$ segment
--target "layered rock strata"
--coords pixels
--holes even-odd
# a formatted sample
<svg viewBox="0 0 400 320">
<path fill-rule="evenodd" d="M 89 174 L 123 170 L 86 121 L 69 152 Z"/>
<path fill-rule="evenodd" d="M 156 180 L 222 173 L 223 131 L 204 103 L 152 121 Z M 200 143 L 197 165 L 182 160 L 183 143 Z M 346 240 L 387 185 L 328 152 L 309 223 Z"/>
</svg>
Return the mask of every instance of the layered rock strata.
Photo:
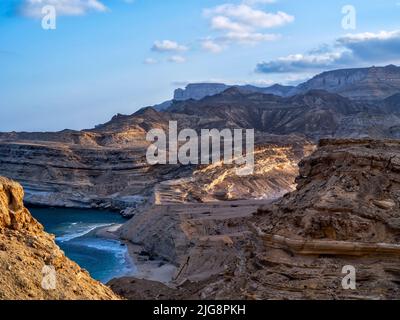
<svg viewBox="0 0 400 320">
<path fill-rule="evenodd" d="M 127 224 L 122 230 L 122 235 L 134 241 L 145 244 L 153 237 L 159 239 L 146 247 L 152 254 L 178 263 L 174 294 L 181 298 L 226 299 L 398 299 L 400 295 L 400 142 L 395 140 L 322 140 L 317 151 L 300 163 L 300 173 L 297 179 L 297 189 L 274 203 L 242 203 L 223 208 L 220 204 L 201 208 L 168 206 L 155 208 L 146 217 L 153 222 L 140 221 L 143 228 Z M 356 290 L 347 290 L 342 284 L 348 265 L 355 268 Z"/>
</svg>

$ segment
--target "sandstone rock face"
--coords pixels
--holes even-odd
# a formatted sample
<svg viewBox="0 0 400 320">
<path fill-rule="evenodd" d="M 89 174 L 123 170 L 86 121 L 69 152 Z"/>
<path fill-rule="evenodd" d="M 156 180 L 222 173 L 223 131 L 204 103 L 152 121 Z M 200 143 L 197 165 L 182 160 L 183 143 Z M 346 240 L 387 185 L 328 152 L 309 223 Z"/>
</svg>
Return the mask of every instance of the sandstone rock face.
<svg viewBox="0 0 400 320">
<path fill-rule="evenodd" d="M 293 189 L 299 160 L 312 148 L 312 144 L 304 138 L 295 136 L 279 136 L 256 133 L 256 143 L 259 149 L 256 153 L 256 175 L 238 180 L 233 166 L 214 166 L 204 167 L 173 165 L 148 165 L 146 158 L 146 150 L 149 144 L 145 139 L 149 129 L 158 128 L 168 131 L 168 124 L 171 119 L 178 121 L 179 128 L 238 128 L 239 126 L 228 120 L 212 116 L 208 117 L 178 113 L 161 113 L 149 108 L 130 116 L 117 115 L 110 121 L 93 129 L 79 132 L 71 131 L 52 133 L 0 133 L 0 173 L 22 183 L 26 193 L 25 201 L 32 204 L 86 208 L 107 208 L 123 211 L 126 216 L 132 215 L 155 197 L 171 198 L 172 202 L 231 200 L 265 197 L 276 198 Z"/>
<path fill-rule="evenodd" d="M 129 116 L 117 115 L 108 122 L 93 129 L 78 132 L 67 130 L 55 133 L 0 133 L 0 173 L 22 183 L 26 191 L 26 201 L 33 204 L 87 208 L 109 208 L 123 211 L 129 216 L 141 209 L 147 200 L 159 195 L 171 198 L 172 202 L 253 199 L 262 197 L 272 199 L 292 190 L 297 172 L 297 163 L 304 154 L 294 151 L 323 137 L 353 137 L 400 138 L 400 114 L 394 112 L 396 99 L 390 99 L 390 104 L 374 105 L 363 102 L 355 102 L 341 96 L 323 91 L 311 91 L 305 94 L 287 98 L 255 92 L 250 92 L 237 88 L 230 88 L 222 93 L 198 101 L 192 100 L 173 103 L 168 112 L 159 112 L 149 107 Z M 179 130 L 186 128 L 201 129 L 252 128 L 256 130 L 257 163 L 255 176 L 250 179 L 237 179 L 236 175 L 232 175 L 234 168 L 213 166 L 205 167 L 171 165 L 149 166 L 145 157 L 149 143 L 145 139 L 148 131 L 154 128 L 168 130 L 168 121 L 177 121 Z"/>
<path fill-rule="evenodd" d="M 301 162 L 297 190 L 272 203 L 264 202 L 231 203 L 231 207 L 221 204 L 207 205 L 207 207 L 159 206 L 145 217 L 151 220 L 125 226 L 121 234 L 137 242 L 149 243 L 148 250 L 178 264 L 175 295 L 181 298 L 226 299 L 398 299 L 400 295 L 399 281 L 400 273 L 400 142 L 393 140 L 322 140 L 317 151 Z M 356 290 L 345 290 L 342 285 L 344 266 L 353 266 L 356 271 Z M 150 237 L 157 237 L 157 241 L 152 243 Z M 113 286 L 123 285 L 116 280 Z"/>
<path fill-rule="evenodd" d="M 400 138 L 400 115 L 397 111 L 395 97 L 379 104 L 352 101 L 339 95 L 321 91 L 311 91 L 304 94 L 286 98 L 264 93 L 248 91 L 235 87 L 216 95 L 199 100 L 175 101 L 166 112 L 159 112 L 149 107 L 129 116 L 117 115 L 108 122 L 93 129 L 78 132 L 69 130 L 53 133 L 0 133 L 0 173 L 22 183 L 26 191 L 26 201 L 33 204 L 87 208 L 109 208 L 123 211 L 128 215 L 132 215 L 143 207 L 147 199 L 159 196 L 170 197 L 172 202 L 253 199 L 262 197 L 272 199 L 292 190 L 297 172 L 297 163 L 302 154 L 293 150 L 302 150 L 297 145 L 306 145 L 321 138 L 332 137 L 347 137 Z M 171 165 L 149 166 L 145 158 L 147 146 L 146 135 L 149 130 L 156 128 L 168 130 L 169 121 L 177 121 L 179 130 L 185 128 L 200 129 L 252 128 L 256 130 L 257 163 L 256 173 L 252 179 L 238 179 L 231 172 L 235 169 L 228 166 L 220 167 L 216 166 L 206 167 Z"/>
<path fill-rule="evenodd" d="M 247 252 L 246 271 L 236 274 L 246 283 L 244 291 L 256 298 L 315 298 L 394 299 L 400 297 L 400 289 L 398 285 L 400 274 L 398 266 L 400 260 L 399 231 L 397 222 L 400 215 L 399 199 L 400 185 L 400 172 L 399 168 L 400 146 L 399 141 L 346 140 L 325 141 L 320 142 L 320 148 L 301 163 L 297 190 L 272 205 L 259 209 L 251 224 L 254 228 L 257 241 L 251 241 L 253 252 Z M 355 266 L 358 275 L 357 290 L 344 290 L 341 285 L 342 268 L 347 265 Z M 217 294 L 228 293 L 225 289 Z M 239 285 L 240 281 L 233 286 Z"/>
<path fill-rule="evenodd" d="M 36 204 L 75 207 L 88 207 L 111 206 L 122 209 L 128 206 L 134 206 L 139 198 L 134 195 L 142 193 L 152 182 L 152 178 L 142 182 L 136 177 L 144 176 L 149 169 L 142 159 L 136 156 L 132 150 L 118 150 L 110 148 L 94 147 L 70 144 L 29 141 L 16 143 L 0 143 L 1 165 L 1 173 L 22 183 L 26 191 L 26 201 Z M 130 193 L 123 192 L 130 187 Z"/>
<path fill-rule="evenodd" d="M 235 172 L 241 167 L 235 164 L 227 165 L 222 161 L 209 165 L 201 165 L 194 169 L 190 177 L 174 180 L 167 180 L 155 185 L 154 194 L 156 204 L 183 203 L 195 202 L 232 201 L 250 199 L 276 199 L 295 189 L 295 178 L 298 172 L 298 162 L 314 150 L 315 145 L 297 137 L 270 137 L 271 141 L 267 141 L 266 137 L 262 137 L 263 142 L 258 142 L 254 153 L 255 163 L 253 174 L 246 176 L 240 176 Z M 286 140 L 291 139 L 289 144 Z"/>
<path fill-rule="evenodd" d="M 120 299 L 109 288 L 92 279 L 88 273 L 73 262 L 69 260 L 54 242 L 54 236 L 45 233 L 42 226 L 33 218 L 23 204 L 23 189 L 19 184 L 8 179 L 0 177 L 0 299 L 24 300 L 29 299 L 61 300 L 78 299 L 93 299 L 97 300 Z M 46 282 L 47 273 L 55 270 L 55 277 L 50 282 Z"/>
<path fill-rule="evenodd" d="M 270 201 L 262 200 L 246 200 L 240 201 L 205 203 L 169 204 L 161 204 L 153 206 L 147 210 L 139 213 L 120 228 L 119 233 L 121 238 L 143 247 L 153 259 L 162 259 L 176 266 L 177 270 L 172 285 L 177 284 L 188 279 L 192 281 L 206 281 L 211 277 L 223 273 L 226 267 L 237 259 L 239 244 L 249 236 L 249 229 L 246 222 L 261 204 L 266 204 Z"/>
</svg>

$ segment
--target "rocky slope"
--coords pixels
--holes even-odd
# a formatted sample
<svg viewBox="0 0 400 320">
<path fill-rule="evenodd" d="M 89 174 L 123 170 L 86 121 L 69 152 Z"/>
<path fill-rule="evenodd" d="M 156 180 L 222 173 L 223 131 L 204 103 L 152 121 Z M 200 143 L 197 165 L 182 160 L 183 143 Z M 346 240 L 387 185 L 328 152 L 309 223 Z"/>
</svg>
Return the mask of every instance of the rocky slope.
<svg viewBox="0 0 400 320">
<path fill-rule="evenodd" d="M 297 174 L 296 163 L 298 159 L 291 151 L 292 147 L 327 137 L 347 137 L 400 138 L 400 115 L 397 111 L 397 100 L 394 96 L 379 104 L 352 101 L 339 95 L 322 91 L 314 91 L 287 98 L 262 93 L 246 92 L 238 88 L 230 88 L 222 93 L 199 100 L 175 101 L 166 112 L 159 112 L 149 107 L 131 115 L 117 115 L 108 122 L 90 130 L 76 131 L 67 130 L 55 133 L 0 133 L 0 173 L 21 182 L 26 190 L 26 201 L 33 204 L 76 207 L 109 208 L 134 212 L 143 205 L 144 199 L 149 199 L 155 192 L 175 194 L 171 198 L 189 201 L 200 201 L 267 197 L 272 198 L 292 190 L 294 178 Z M 252 179 L 236 179 L 230 174 L 233 168 L 219 168 L 215 166 L 211 169 L 192 166 L 149 166 L 144 157 L 149 144 L 145 139 L 147 131 L 154 128 L 168 129 L 168 121 L 178 121 L 178 129 L 189 128 L 195 129 L 254 128 L 256 132 L 256 144 L 258 149 L 263 151 L 258 153 L 258 174 Z M 173 180 L 185 185 L 184 191 L 177 195 Z M 282 140 L 287 148 L 278 150 L 276 146 L 282 146 Z M 284 169 L 279 169 L 285 161 Z M 272 169 L 270 160 L 274 165 Z"/>
<path fill-rule="evenodd" d="M 349 140 L 321 141 L 319 150 L 301 163 L 297 190 L 271 206 L 260 209 L 251 223 L 261 240 L 256 246 L 262 250 L 247 262 L 248 272 L 252 277 L 246 287 L 249 293 L 253 289 L 254 295 L 261 298 L 283 298 L 288 295 L 295 298 L 341 298 L 374 299 L 398 299 L 400 295 L 399 281 L 400 273 L 398 266 L 400 256 L 399 233 L 400 204 L 399 200 L 400 184 L 400 145 L 398 141 Z M 342 290 L 340 272 L 345 264 L 355 266 L 358 275 L 357 290 Z M 266 266 L 258 270 L 258 266 Z"/>
<path fill-rule="evenodd" d="M 0 177 L 0 299 L 24 300 L 29 299 L 59 300 L 80 299 L 90 299 L 99 300 L 120 299 L 109 288 L 92 279 L 88 273 L 73 262 L 69 260 L 54 242 L 54 236 L 45 233 L 42 226 L 33 218 L 23 204 L 23 190 L 20 185 L 6 178 Z M 49 282 L 45 282 L 51 270 L 55 271 L 55 283 L 51 278 Z"/>
<path fill-rule="evenodd" d="M 379 104 L 372 104 L 364 102 L 357 102 L 333 93 L 328 93 L 327 91 L 315 90 L 288 98 L 258 93 L 249 93 L 243 92 L 236 88 L 231 88 L 220 94 L 197 101 L 174 102 L 168 110 L 171 114 L 185 114 L 194 117 L 204 115 L 216 119 L 220 119 L 219 123 L 228 127 L 235 127 L 254 128 L 259 131 L 274 134 L 284 135 L 293 134 L 302 134 L 311 139 L 317 140 L 326 137 L 372 137 L 377 138 L 398 137 L 399 116 Z"/>
<path fill-rule="evenodd" d="M 272 204 L 259 202 L 231 203 L 230 208 L 226 203 L 198 206 L 158 206 L 153 208 L 140 223 L 122 228 L 122 236 L 147 245 L 146 249 L 154 256 L 159 256 L 178 264 L 175 280 L 169 285 L 175 285 L 172 295 L 179 298 L 230 299 L 398 299 L 400 295 L 400 245 L 400 142 L 392 140 L 324 140 L 317 151 L 301 162 L 297 190 Z M 345 290 L 342 286 L 342 268 L 349 265 L 356 268 L 356 290 Z M 123 290 L 129 299 L 132 288 L 127 278 L 113 281 L 112 286 L 117 290 Z M 154 298 L 154 282 L 147 298 Z M 148 242 L 153 236 L 158 240 Z"/>
<path fill-rule="evenodd" d="M 249 176 L 237 176 L 236 171 L 240 166 L 234 164 L 228 165 L 222 161 L 211 165 L 201 165 L 196 168 L 189 177 L 180 179 L 163 181 L 155 186 L 154 193 L 156 203 L 175 203 L 196 202 L 229 201 L 251 199 L 276 199 L 295 189 L 295 178 L 298 172 L 298 162 L 304 157 L 310 154 L 315 149 L 315 145 L 295 136 L 269 136 L 270 142 L 266 136 L 258 136 L 262 143 L 258 142 L 254 155 L 255 159 L 255 165 L 253 174 Z"/>
<path fill-rule="evenodd" d="M 176 89 L 173 100 L 177 101 L 196 100 L 200 100 L 208 96 L 219 94 L 230 88 L 235 87 L 245 92 L 271 94 L 283 97 L 287 97 L 305 93 L 311 90 L 324 90 L 332 93 L 336 93 L 348 98 L 358 100 L 369 100 L 374 101 L 384 99 L 392 95 L 400 92 L 400 68 L 393 65 L 389 65 L 385 67 L 358 68 L 335 70 L 324 72 L 297 86 L 287 86 L 276 84 L 269 87 L 260 87 L 249 85 L 228 85 L 220 83 L 193 83 L 189 84 L 183 89 Z M 159 107 L 159 110 L 164 110 L 170 105 L 172 101 Z"/>
<path fill-rule="evenodd" d="M 220 199 L 235 199 L 265 197 L 274 198 L 292 189 L 297 170 L 297 162 L 305 153 L 291 150 L 302 150 L 302 146 L 311 145 L 306 139 L 295 136 L 278 136 L 265 134 L 260 132 L 256 134 L 259 150 L 256 157 L 258 174 L 241 180 L 230 174 L 234 168 L 224 168 L 217 166 L 207 169 L 203 167 L 174 165 L 150 166 L 145 159 L 148 142 L 144 140 L 149 129 L 161 128 L 167 131 L 169 120 L 178 121 L 179 128 L 193 128 L 199 130 L 203 128 L 239 128 L 243 123 L 235 123 L 235 119 L 224 119 L 223 115 L 206 117 L 202 114 L 192 115 L 186 113 L 158 112 L 151 108 L 147 108 L 130 116 L 117 115 L 110 121 L 91 130 L 50 133 L 0 133 L 0 173 L 20 182 L 26 190 L 26 201 L 33 204 L 87 208 L 109 208 L 131 213 L 135 212 L 148 199 L 152 199 L 155 193 L 170 194 L 175 201 L 206 201 Z M 186 181 L 187 193 L 175 194 L 173 181 Z M 208 175 L 201 175 L 202 170 L 207 170 Z"/>
<path fill-rule="evenodd" d="M 191 83 L 186 86 L 185 89 L 179 89 L 175 90 L 173 100 L 177 101 L 196 100 L 200 100 L 208 96 L 211 96 L 222 93 L 224 91 L 230 88 L 236 88 L 244 92 L 262 93 L 267 94 L 272 94 L 284 97 L 288 95 L 295 87 L 290 86 L 286 86 L 277 84 L 267 87 L 259 87 L 251 85 L 229 85 L 218 83 Z"/>
<path fill-rule="evenodd" d="M 342 95 L 351 99 L 362 100 L 379 100 L 384 99 L 394 94 L 399 93 L 400 89 L 400 67 L 389 65 L 385 67 L 379 67 L 348 69 L 328 71 L 318 75 L 306 82 L 298 86 L 289 93 L 292 95 L 302 93 L 315 89 L 324 90 Z"/>
</svg>

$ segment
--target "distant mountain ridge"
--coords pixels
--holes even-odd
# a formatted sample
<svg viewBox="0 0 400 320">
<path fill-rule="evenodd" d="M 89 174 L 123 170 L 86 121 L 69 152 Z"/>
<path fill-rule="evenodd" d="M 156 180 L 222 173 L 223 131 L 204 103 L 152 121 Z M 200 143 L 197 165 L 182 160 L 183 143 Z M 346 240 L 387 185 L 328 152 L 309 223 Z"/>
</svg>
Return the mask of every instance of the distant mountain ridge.
<svg viewBox="0 0 400 320">
<path fill-rule="evenodd" d="M 310 80 L 297 86 L 290 94 L 293 95 L 317 89 L 339 94 L 345 97 L 355 100 L 366 100 L 370 101 L 377 100 L 382 100 L 400 92 L 400 67 L 389 65 L 385 67 L 378 67 L 347 69 L 337 70 L 324 72 L 314 77 Z"/>
<path fill-rule="evenodd" d="M 168 100 L 162 103 L 153 106 L 151 107 L 158 111 L 163 111 L 168 109 L 173 103 L 175 101 L 200 100 L 207 97 L 216 95 L 221 93 L 231 88 L 236 88 L 241 91 L 249 93 L 256 92 L 266 94 L 271 94 L 279 96 L 285 97 L 296 88 L 292 86 L 286 86 L 278 84 L 275 84 L 269 87 L 259 87 L 252 85 L 228 85 L 221 83 L 190 83 L 184 88 L 186 89 L 179 88 L 174 91 L 174 96 L 172 100 Z"/>
<path fill-rule="evenodd" d="M 200 100 L 206 97 L 219 94 L 228 89 L 234 87 L 246 92 L 256 92 L 266 94 L 271 94 L 283 97 L 293 96 L 306 93 L 311 90 L 323 90 L 340 95 L 353 100 L 376 101 L 385 99 L 400 92 L 400 67 L 393 65 L 389 65 L 384 67 L 378 67 L 342 69 L 324 72 L 297 86 L 288 86 L 277 84 L 267 87 L 259 87 L 252 85 L 228 85 L 221 83 L 190 83 L 184 89 L 180 88 L 175 90 L 173 99 L 153 107 L 159 111 L 164 110 L 171 106 L 172 101 Z"/>
<path fill-rule="evenodd" d="M 191 99 L 196 100 L 200 100 L 208 96 L 212 96 L 221 93 L 226 90 L 230 88 L 234 87 L 247 92 L 257 92 L 267 94 L 272 94 L 282 96 L 286 96 L 291 91 L 296 88 L 292 86 L 284 86 L 279 84 L 275 84 L 271 86 L 267 87 L 259 87 L 252 85 L 228 85 L 220 83 L 192 83 L 187 85 L 185 89 L 176 89 L 174 93 L 174 100 L 178 101 L 182 101 Z"/>
</svg>

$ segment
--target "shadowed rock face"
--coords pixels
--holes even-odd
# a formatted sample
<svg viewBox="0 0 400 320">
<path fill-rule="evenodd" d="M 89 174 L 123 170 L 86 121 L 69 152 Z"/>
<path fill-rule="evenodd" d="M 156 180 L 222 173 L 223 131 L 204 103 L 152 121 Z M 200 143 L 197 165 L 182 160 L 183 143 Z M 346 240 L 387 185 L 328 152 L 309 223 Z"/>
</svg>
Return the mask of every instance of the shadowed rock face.
<svg viewBox="0 0 400 320">
<path fill-rule="evenodd" d="M 400 248 L 399 244 L 400 231 L 398 222 L 400 217 L 400 145 L 399 141 L 347 140 L 323 140 L 317 151 L 300 163 L 300 174 L 297 180 L 297 191 L 287 195 L 273 205 L 259 209 L 251 224 L 258 239 L 252 243 L 255 255 L 248 252 L 247 271 L 241 275 L 249 280 L 246 291 L 255 297 L 266 298 L 319 298 L 392 299 L 400 297 L 399 281 L 400 277 Z M 342 267 L 350 264 L 355 267 L 358 275 L 357 290 L 352 291 L 343 290 L 341 285 Z"/>
<path fill-rule="evenodd" d="M 0 299 L 24 300 L 29 299 L 64 300 L 75 299 L 92 299 L 99 300 L 120 299 L 109 288 L 92 279 L 88 273 L 73 262 L 69 260 L 54 242 L 54 236 L 45 233 L 42 226 L 33 218 L 23 204 L 23 189 L 19 184 L 8 179 L 0 177 Z M 44 278 L 42 272 L 45 265 L 55 269 L 56 275 L 55 290 L 45 290 L 42 285 Z"/>
<path fill-rule="evenodd" d="M 283 198 L 276 206 L 281 214 L 270 215 L 277 219 L 285 219 L 284 230 L 289 230 L 287 235 L 309 239 L 319 239 L 347 241 L 398 243 L 400 239 L 400 230 L 396 223 L 400 212 L 400 141 L 346 140 L 339 140 L 333 141 L 321 140 L 319 150 L 300 163 L 300 176 L 296 179 L 297 185 L 297 191 Z M 265 225 L 269 225 L 270 232 L 285 236 L 284 231 L 279 226 L 280 224 L 266 218 Z"/>
<path fill-rule="evenodd" d="M 206 97 L 215 95 L 221 93 L 226 90 L 230 88 L 234 87 L 244 92 L 257 92 L 267 94 L 272 94 L 283 97 L 288 95 L 295 87 L 289 86 L 285 86 L 277 84 L 267 87 L 258 87 L 250 85 L 227 85 L 219 83 L 194 83 L 192 84 L 188 84 L 185 89 L 179 89 L 175 90 L 174 95 L 174 100 L 179 101 L 183 101 L 192 99 L 195 100 L 200 100 Z"/>
<path fill-rule="evenodd" d="M 190 100 L 173 103 L 167 112 L 159 112 L 149 107 L 129 116 L 117 115 L 108 122 L 93 129 L 78 132 L 67 130 L 55 133 L 0 133 L 0 173 L 22 183 L 26 191 L 26 199 L 29 203 L 58 206 L 105 208 L 124 210 L 129 207 L 129 215 L 141 207 L 145 198 L 151 198 L 157 191 L 180 201 L 235 200 L 267 196 L 271 199 L 292 190 L 294 178 L 297 174 L 296 162 L 300 159 L 290 150 L 300 144 L 304 146 L 308 144 L 307 139 L 314 141 L 326 137 L 354 137 L 399 138 L 400 116 L 396 111 L 396 97 L 378 105 L 352 101 L 341 96 L 323 91 L 313 91 L 287 98 L 255 92 L 247 92 L 237 88 L 230 88 L 222 93 L 198 101 Z M 188 128 L 199 129 L 256 128 L 256 147 L 264 151 L 258 154 L 258 174 L 252 179 L 238 179 L 231 174 L 234 168 L 208 168 L 192 166 L 151 166 L 147 164 L 145 156 L 148 143 L 145 138 L 148 131 L 155 128 L 167 130 L 169 121 L 177 121 L 179 129 Z M 183 192 L 179 191 L 170 180 L 178 180 Z M 287 148 L 278 150 L 275 146 L 283 146 L 282 140 Z"/>
<path fill-rule="evenodd" d="M 396 138 L 398 134 L 395 129 L 400 125 L 400 119 L 397 114 L 386 108 L 379 103 L 370 104 L 366 102 L 354 101 L 339 95 L 320 90 L 313 90 L 292 97 L 286 98 L 258 93 L 246 93 L 235 88 L 231 88 L 220 94 L 197 101 L 192 100 L 173 103 L 168 111 L 174 114 L 185 114 L 195 118 L 205 114 L 214 120 L 214 124 L 218 124 L 217 128 L 224 127 L 254 128 L 259 131 L 271 134 L 287 135 L 292 134 L 302 134 L 311 139 L 318 140 L 322 138 L 337 137 L 351 137 L 358 138 L 362 137 L 385 138 L 391 137 Z"/>
<path fill-rule="evenodd" d="M 256 137 L 257 147 L 261 150 L 256 157 L 257 174 L 252 177 L 238 179 L 232 167 L 205 167 L 170 165 L 150 166 L 146 160 L 146 150 L 149 143 L 145 140 L 146 134 L 150 129 L 157 128 L 168 130 L 168 121 L 173 120 L 178 121 L 179 128 L 194 128 L 198 130 L 205 128 L 247 128 L 243 122 L 235 124 L 237 117 L 233 112 L 231 121 L 223 109 L 218 116 L 191 115 L 186 113 L 160 112 L 147 108 L 131 116 L 118 115 L 108 122 L 93 129 L 79 132 L 73 131 L 66 131 L 54 133 L 0 133 L 0 173 L 18 181 L 23 184 L 26 192 L 26 201 L 33 204 L 87 208 L 108 208 L 121 210 L 130 215 L 143 205 L 145 199 L 152 199 L 158 192 L 179 202 L 191 201 L 232 200 L 264 197 L 275 198 L 293 189 L 295 177 L 297 173 L 297 163 L 311 145 L 306 139 L 296 136 L 278 136 L 257 132 Z M 173 186 L 178 179 L 185 179 L 178 182 L 184 191 L 177 193 Z M 207 170 L 206 174 L 202 175 L 203 170 Z"/>
<path fill-rule="evenodd" d="M 179 101 L 192 100 L 200 100 L 208 96 L 213 96 L 233 87 L 237 88 L 244 92 L 255 92 L 267 94 L 272 94 L 283 97 L 293 96 L 299 94 L 303 94 L 311 90 L 322 90 L 339 94 L 344 97 L 356 100 L 369 100 L 371 101 L 384 99 L 400 91 L 400 68 L 393 65 L 389 65 L 385 67 L 355 68 L 329 71 L 317 75 L 311 79 L 295 87 L 276 84 L 272 86 L 263 88 L 249 85 L 237 86 L 233 86 L 217 83 L 195 83 L 187 85 L 185 89 L 176 89 L 174 96 L 174 100 Z M 166 109 L 169 106 L 165 105 Z"/>
<path fill-rule="evenodd" d="M 325 72 L 316 76 L 310 80 L 300 85 L 293 90 L 290 94 L 297 94 L 316 89 L 330 91 L 328 92 L 336 93 L 348 98 L 358 100 L 369 100 L 371 101 L 384 99 L 400 91 L 400 67 L 391 65 L 384 67 L 361 68 L 337 70 Z"/>
<path fill-rule="evenodd" d="M 250 202 L 238 204 L 232 203 L 231 209 L 225 204 L 199 207 L 157 206 L 145 217 L 152 220 L 150 232 L 146 237 L 146 228 L 126 225 L 122 231 L 124 236 L 133 237 L 138 241 L 148 239 L 149 234 L 156 234 L 160 237 L 171 235 L 171 242 L 160 241 L 164 246 L 148 246 L 153 253 L 178 263 L 179 276 L 176 280 L 180 285 L 173 294 L 181 298 L 228 299 L 395 299 L 400 297 L 399 283 L 400 279 L 400 145 L 399 141 L 353 140 L 322 140 L 317 151 L 300 163 L 300 173 L 297 179 L 297 189 L 274 203 L 264 203 Z M 342 286 L 342 268 L 349 265 L 356 267 L 356 290 L 344 290 Z M 158 223 L 167 229 L 167 233 L 156 232 Z M 127 282 L 114 281 L 113 286 L 117 287 Z"/>
<path fill-rule="evenodd" d="M 258 146 L 256 153 L 256 173 L 252 176 L 239 179 L 233 166 L 198 166 L 164 165 L 152 166 L 147 163 L 145 157 L 146 148 L 132 147 L 126 148 L 95 146 L 44 141 L 0 142 L 0 172 L 23 184 L 26 194 L 25 200 L 32 204 L 86 208 L 109 208 L 123 211 L 130 216 L 147 201 L 159 196 L 165 201 L 180 203 L 190 201 L 201 202 L 219 200 L 235 200 L 247 198 L 276 198 L 294 189 L 294 179 L 297 174 L 297 164 L 303 156 L 309 153 L 313 146 L 305 140 L 297 137 L 284 137 L 264 136 Z M 290 143 L 285 142 L 289 139 Z"/>
</svg>

